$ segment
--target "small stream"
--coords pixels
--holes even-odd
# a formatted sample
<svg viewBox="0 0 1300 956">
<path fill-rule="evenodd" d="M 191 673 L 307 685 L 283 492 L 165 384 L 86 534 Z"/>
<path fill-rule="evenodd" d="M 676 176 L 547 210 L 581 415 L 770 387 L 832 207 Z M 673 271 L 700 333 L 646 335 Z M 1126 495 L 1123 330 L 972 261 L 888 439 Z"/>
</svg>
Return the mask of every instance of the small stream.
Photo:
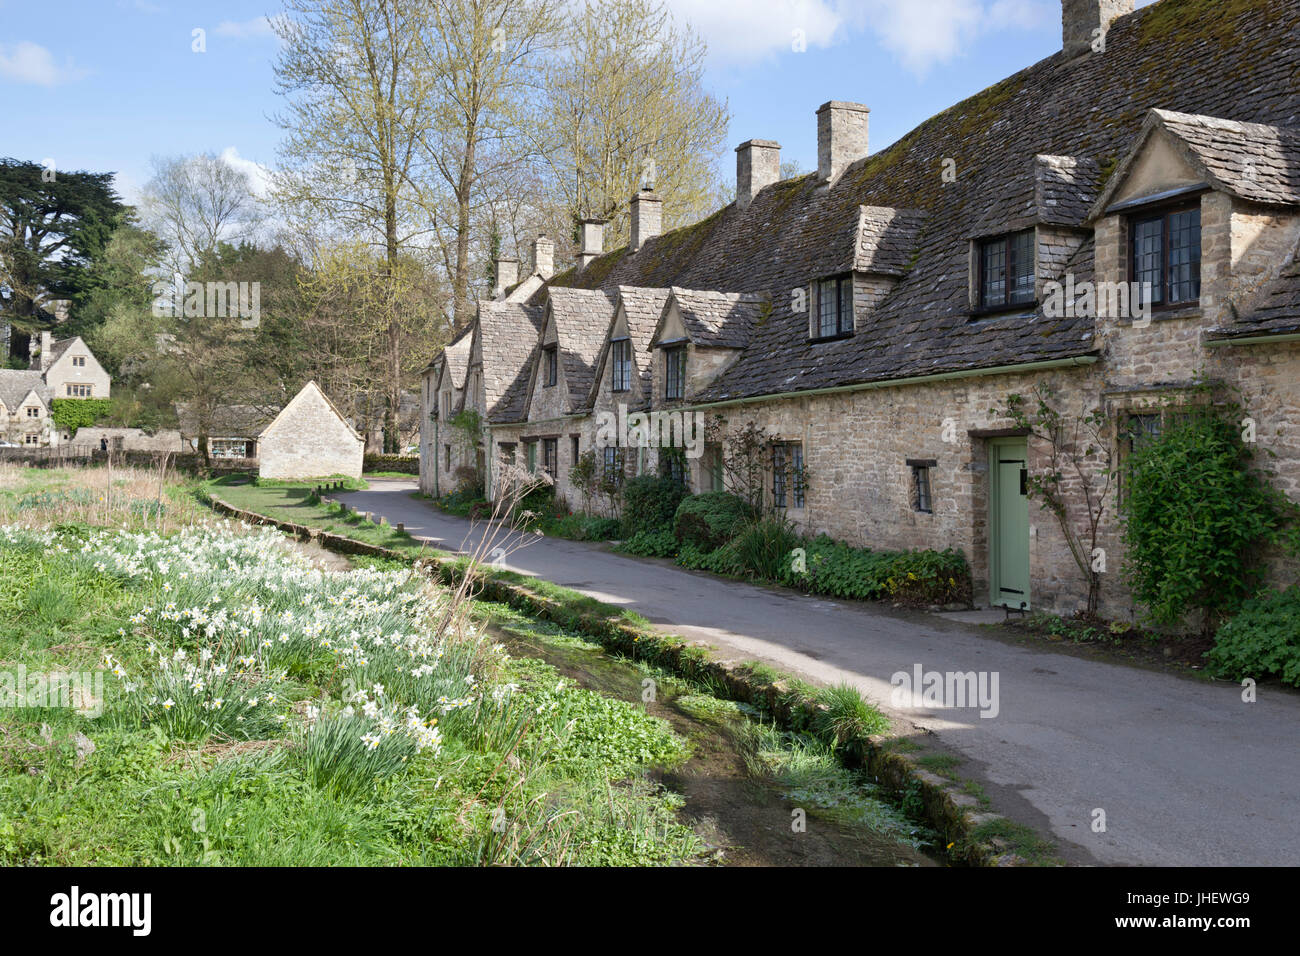
<svg viewBox="0 0 1300 956">
<path fill-rule="evenodd" d="M 733 866 L 942 866 L 937 854 L 929 855 L 890 832 L 878 832 L 860 821 L 860 815 L 831 806 L 821 810 L 787 796 L 789 790 L 743 743 L 748 718 L 740 714 L 699 707 L 700 695 L 679 681 L 657 681 L 655 700 L 644 705 L 648 713 L 668 721 L 676 732 L 691 742 L 692 756 L 684 763 L 667 770 L 651 770 L 649 776 L 684 797 L 683 819 L 717 854 L 721 864 Z M 641 704 L 644 673 L 634 665 L 609 657 L 601 648 L 567 639 L 553 641 L 540 634 L 495 625 L 491 628 L 512 654 L 541 659 L 581 686 L 610 697 Z M 853 794 L 854 805 L 892 814 L 889 806 L 860 787 Z M 791 813 L 797 806 L 806 810 L 806 830 L 794 832 Z"/>
</svg>

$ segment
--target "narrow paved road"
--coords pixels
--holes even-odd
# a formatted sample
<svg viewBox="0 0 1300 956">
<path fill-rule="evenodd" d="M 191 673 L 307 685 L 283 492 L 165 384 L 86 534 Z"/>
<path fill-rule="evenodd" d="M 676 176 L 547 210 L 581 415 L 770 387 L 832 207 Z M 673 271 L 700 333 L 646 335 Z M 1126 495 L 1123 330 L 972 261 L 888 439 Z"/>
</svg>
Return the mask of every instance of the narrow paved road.
<svg viewBox="0 0 1300 956">
<path fill-rule="evenodd" d="M 894 716 L 936 732 L 940 745 L 967 759 L 958 773 L 984 783 L 997 811 L 1055 836 L 1066 859 L 1080 863 L 1156 865 L 1294 865 L 1300 854 L 1300 696 L 1271 686 L 1260 689 L 1258 703 L 1242 703 L 1240 688 L 1091 660 L 1018 644 L 934 616 L 817 598 L 727 581 L 656 562 L 625 557 L 591 544 L 536 537 L 506 559 L 506 566 L 636 611 L 666 630 L 713 645 L 730 658 L 756 659 L 824 683 L 848 681 Z M 925 671 L 997 673 L 1001 703 L 997 717 L 981 718 L 977 709 L 918 710 L 892 707 L 890 676 L 920 664 Z M 373 481 L 371 490 L 343 495 L 350 505 L 404 524 L 409 532 L 449 551 L 474 547 L 482 527 L 443 514 L 413 495 L 415 482 Z M 1093 832 L 1096 809 L 1105 813 L 1105 832 Z"/>
</svg>

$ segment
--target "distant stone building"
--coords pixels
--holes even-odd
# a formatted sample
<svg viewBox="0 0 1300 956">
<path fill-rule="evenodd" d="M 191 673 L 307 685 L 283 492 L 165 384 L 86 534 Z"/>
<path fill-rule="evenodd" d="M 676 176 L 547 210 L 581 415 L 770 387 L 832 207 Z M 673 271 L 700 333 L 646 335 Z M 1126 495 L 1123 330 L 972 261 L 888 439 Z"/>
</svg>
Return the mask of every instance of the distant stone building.
<svg viewBox="0 0 1300 956">
<path fill-rule="evenodd" d="M 264 478 L 290 480 L 327 477 L 337 475 L 360 478 L 363 469 L 365 442 L 314 381 L 309 382 L 260 434 L 258 451 L 259 475 Z"/>
<path fill-rule="evenodd" d="M 0 369 L 0 441 L 30 447 L 53 447 L 73 441 L 73 436 L 56 429 L 52 415 L 54 401 L 62 399 L 106 399 L 111 397 L 111 378 L 82 339 L 78 337 L 56 341 L 48 331 L 42 332 L 39 352 L 32 357 L 30 370 Z"/>
<path fill-rule="evenodd" d="M 221 405 L 213 408 L 205 429 L 193 404 L 181 403 L 176 408 L 181 433 L 188 450 L 199 451 L 202 433 L 206 431 L 208 456 L 212 458 L 225 460 L 242 459 L 253 460 L 258 457 L 258 448 L 261 435 L 278 413 L 278 408 L 254 405 Z"/>
</svg>

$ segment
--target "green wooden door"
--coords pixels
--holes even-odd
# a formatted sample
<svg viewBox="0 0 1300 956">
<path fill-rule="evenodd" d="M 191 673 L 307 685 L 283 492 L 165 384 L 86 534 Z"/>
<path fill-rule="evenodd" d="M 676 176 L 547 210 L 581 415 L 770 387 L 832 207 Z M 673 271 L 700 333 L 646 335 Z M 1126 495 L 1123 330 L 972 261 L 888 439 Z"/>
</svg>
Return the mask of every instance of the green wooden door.
<svg viewBox="0 0 1300 956">
<path fill-rule="evenodd" d="M 1019 608 L 1030 607 L 1029 510 L 1025 482 L 1027 474 L 1027 447 L 1024 439 L 1010 439 L 993 442 L 990 451 L 991 506 L 990 534 L 991 604 Z"/>
</svg>

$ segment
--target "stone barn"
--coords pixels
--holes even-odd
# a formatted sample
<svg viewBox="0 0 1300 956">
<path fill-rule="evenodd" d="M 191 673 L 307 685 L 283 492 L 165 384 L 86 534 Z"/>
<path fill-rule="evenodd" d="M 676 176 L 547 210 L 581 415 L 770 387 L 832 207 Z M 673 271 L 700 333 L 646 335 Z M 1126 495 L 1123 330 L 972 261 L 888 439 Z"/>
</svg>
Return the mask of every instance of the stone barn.
<svg viewBox="0 0 1300 956">
<path fill-rule="evenodd" d="M 364 455 L 364 440 L 347 421 L 315 382 L 309 382 L 285 407 L 262 433 L 259 442 L 259 474 L 262 478 L 291 480 L 321 478 L 337 475 L 359 478 L 362 474 Z"/>
</svg>

